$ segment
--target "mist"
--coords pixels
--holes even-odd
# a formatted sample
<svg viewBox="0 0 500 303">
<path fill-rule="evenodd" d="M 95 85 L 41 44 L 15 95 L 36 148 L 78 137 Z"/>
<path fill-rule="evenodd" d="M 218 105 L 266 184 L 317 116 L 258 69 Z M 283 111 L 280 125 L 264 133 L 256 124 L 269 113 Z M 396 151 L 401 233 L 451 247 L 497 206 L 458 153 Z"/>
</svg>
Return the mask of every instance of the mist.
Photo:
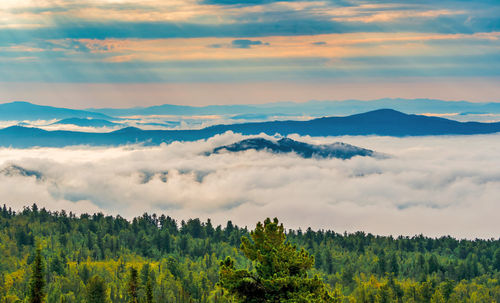
<svg viewBox="0 0 500 303">
<path fill-rule="evenodd" d="M 338 141 L 374 150 L 386 157 L 355 157 L 349 160 L 331 159 L 305 159 L 293 154 L 274 154 L 263 151 L 228 152 L 206 156 L 205 152 L 221 145 L 230 144 L 248 137 L 229 132 L 206 140 L 148 147 L 136 145 L 109 148 L 81 146 L 61 148 L 0 149 L 0 203 L 18 210 L 33 203 L 54 211 L 63 209 L 77 213 L 100 212 L 132 218 L 145 212 L 169 215 L 179 220 L 197 217 L 223 225 L 228 219 L 239 225 L 251 227 L 267 217 L 278 217 L 289 228 L 329 229 L 339 232 L 363 231 L 383 235 L 408 235 L 423 234 L 429 236 L 449 235 L 461 238 L 498 238 L 500 234 L 500 202 L 500 135 L 407 137 L 403 138 L 370 136 L 321 138 L 289 136 L 295 140 L 317 144 L 332 143 Z M 38 172 L 39 176 L 15 172 L 11 167 L 20 167 L 27 171 Z"/>
</svg>

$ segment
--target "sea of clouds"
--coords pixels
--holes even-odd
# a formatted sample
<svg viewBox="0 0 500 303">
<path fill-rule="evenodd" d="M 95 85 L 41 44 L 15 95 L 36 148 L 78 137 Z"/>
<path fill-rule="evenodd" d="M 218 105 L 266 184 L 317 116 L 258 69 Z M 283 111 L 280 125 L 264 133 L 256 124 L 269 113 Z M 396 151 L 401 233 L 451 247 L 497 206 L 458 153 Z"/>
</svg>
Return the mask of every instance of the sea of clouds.
<svg viewBox="0 0 500 303">
<path fill-rule="evenodd" d="M 108 148 L 83 146 L 62 148 L 0 149 L 0 202 L 18 210 L 33 203 L 51 210 L 64 210 L 76 212 L 100 212 L 132 218 L 145 212 L 170 215 L 178 220 L 199 217 L 203 219 L 210 218 L 217 224 L 224 224 L 228 219 L 241 226 L 253 227 L 256 222 L 268 217 L 277 217 L 284 222 L 286 228 L 332 229 L 338 232 L 360 230 L 376 234 L 409 235 L 422 234 L 432 236 L 450 235 L 462 238 L 500 238 L 500 135 L 440 136 L 400 138 L 371 136 L 318 138 L 291 136 L 295 140 L 316 144 L 332 143 L 339 141 L 374 150 L 388 157 L 355 157 L 349 160 L 331 159 L 305 159 L 293 154 L 273 154 L 263 151 L 251 151 L 205 155 L 210 149 L 246 138 L 238 134 L 227 133 L 207 140 L 148 147 L 138 145 Z M 26 176 L 11 169 L 14 165 L 29 171 L 39 172 L 40 176 Z"/>
<path fill-rule="evenodd" d="M 301 121 L 310 120 L 319 117 L 307 115 L 294 116 L 290 115 L 263 115 L 257 118 L 236 118 L 230 115 L 202 115 L 196 116 L 166 115 L 153 115 L 149 116 L 142 116 L 120 117 L 116 119 L 110 119 L 109 122 L 113 122 L 117 125 L 99 127 L 91 126 L 80 126 L 72 124 L 59 124 L 60 119 L 42 120 L 0 120 L 0 129 L 15 126 L 33 127 L 49 131 L 70 131 L 95 133 L 112 132 L 127 127 L 136 127 L 145 130 L 176 130 L 199 129 L 222 124 L 231 124 L 255 122 L 276 121 L 290 120 Z"/>
</svg>

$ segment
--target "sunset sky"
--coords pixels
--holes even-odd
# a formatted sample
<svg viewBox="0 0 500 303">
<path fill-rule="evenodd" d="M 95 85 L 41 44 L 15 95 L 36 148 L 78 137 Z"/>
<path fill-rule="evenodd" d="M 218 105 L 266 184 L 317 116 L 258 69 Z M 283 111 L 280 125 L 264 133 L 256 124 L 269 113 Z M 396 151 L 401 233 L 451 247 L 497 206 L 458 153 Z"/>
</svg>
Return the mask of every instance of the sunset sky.
<svg viewBox="0 0 500 303">
<path fill-rule="evenodd" d="M 361 99 L 365 100 L 388 97 L 420 98 L 438 98 L 447 100 L 500 101 L 500 6 L 497 0 L 462 1 L 458 0 L 430 1 L 369 1 L 347 0 L 332 1 L 212 0 L 144 0 L 140 1 L 1 0 L 0 5 L 0 102 L 24 100 L 36 103 L 75 107 L 93 107 L 147 105 L 164 103 L 197 105 L 289 101 Z"/>
</svg>

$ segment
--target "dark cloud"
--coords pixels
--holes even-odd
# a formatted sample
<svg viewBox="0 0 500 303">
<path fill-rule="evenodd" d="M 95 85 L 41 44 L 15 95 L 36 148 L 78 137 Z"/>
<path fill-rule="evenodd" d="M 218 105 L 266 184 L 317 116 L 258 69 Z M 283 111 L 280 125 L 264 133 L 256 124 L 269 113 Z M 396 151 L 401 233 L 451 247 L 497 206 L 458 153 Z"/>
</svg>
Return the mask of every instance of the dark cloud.
<svg viewBox="0 0 500 303">
<path fill-rule="evenodd" d="M 311 43 L 313 45 L 320 46 L 328 44 L 327 43 L 323 41 L 320 41 Z"/>
<path fill-rule="evenodd" d="M 394 21 L 390 23 L 382 22 L 374 22 L 370 23 L 333 20 L 330 18 L 314 16 L 308 16 L 304 13 L 298 15 L 294 13 L 288 18 L 284 18 L 282 13 L 262 13 L 265 17 L 254 14 L 250 16 L 241 16 L 239 22 L 232 24 L 205 24 L 170 22 L 90 22 L 86 21 L 76 22 L 70 22 L 66 20 L 56 22 L 54 26 L 34 29 L 14 29 L 6 28 L 0 29 L 0 45 L 28 42 L 38 39 L 100 39 L 115 38 L 120 39 L 133 38 L 144 39 L 177 38 L 224 37 L 254 37 L 277 36 L 312 35 L 339 33 L 374 32 L 410 32 L 455 34 L 460 33 L 470 34 L 475 33 L 500 31 L 500 18 L 494 16 L 475 18 L 465 15 L 443 16 L 435 18 L 412 18 Z M 250 20 L 264 19 L 267 21 L 257 22 Z"/>
<path fill-rule="evenodd" d="M 223 48 L 224 46 L 224 44 L 211 44 L 206 47 L 213 48 Z"/>
<path fill-rule="evenodd" d="M 248 6 L 261 5 L 270 4 L 278 2 L 294 2 L 315 1 L 313 0 L 200 0 L 199 2 L 203 4 L 218 5 L 225 5 L 244 6 Z M 325 1 L 331 5 L 340 6 L 354 6 L 358 4 L 355 2 L 361 2 L 362 1 L 350 0 L 327 0 Z"/>
<path fill-rule="evenodd" d="M 375 32 L 415 32 L 438 33 L 471 33 L 500 31 L 500 10 L 497 0 L 463 1 L 459 0 L 431 1 L 423 0 L 412 2 L 395 1 L 389 0 L 373 1 L 373 6 L 361 6 L 366 1 L 334 1 L 326 1 L 324 6 L 311 4 L 313 8 L 293 9 L 285 5 L 272 9 L 263 9 L 256 12 L 243 11 L 228 18 L 233 22 L 222 24 L 197 23 L 195 18 L 187 22 L 125 22 L 119 21 L 97 22 L 73 17 L 71 12 L 89 5 L 85 4 L 64 3 L 64 5 L 44 7 L 29 7 L 15 8 L 12 13 L 57 13 L 48 16 L 51 26 L 34 29 L 4 28 L 0 29 L 0 44 L 15 43 L 37 39 L 73 39 L 86 38 L 91 39 L 124 38 L 152 39 L 159 38 L 230 37 L 260 37 L 276 35 L 314 35 L 334 33 Z M 348 5 L 354 7 L 351 17 L 368 17 L 378 12 L 410 10 L 414 11 L 445 10 L 454 14 L 434 17 L 413 17 L 396 19 L 386 22 L 354 22 L 342 19 L 344 15 L 332 21 L 332 15 L 322 11 Z M 129 10 L 147 12 L 156 8 L 134 4 L 101 4 L 94 7 L 125 13 Z M 271 0 L 202 0 L 201 3 L 219 5 L 246 5 L 269 4 L 279 1 Z M 225 14 L 222 7 L 221 14 Z"/>
<path fill-rule="evenodd" d="M 297 0 L 203 0 L 199 2 L 204 4 L 221 5 L 236 5 L 247 6 L 258 5 L 267 4 L 275 2 L 290 2 L 299 1 Z"/>
<path fill-rule="evenodd" d="M 261 41 L 257 40 L 256 41 L 252 40 L 244 39 L 236 39 L 238 40 L 233 40 L 231 44 L 233 48 L 251 48 L 252 46 L 269 45 L 269 43 L 265 43 Z"/>
<path fill-rule="evenodd" d="M 54 13 L 58 13 L 67 12 L 75 8 L 72 4 L 71 6 L 60 6 L 38 7 L 28 7 L 28 6 L 16 8 L 9 10 L 10 13 L 17 14 L 23 14 L 28 13 L 33 14 Z M 78 6 L 81 7 L 85 7 L 83 6 Z"/>
<path fill-rule="evenodd" d="M 356 26 L 346 26 L 338 22 L 327 20 L 305 19 L 294 19 L 290 20 L 278 20 L 271 22 L 208 25 L 204 24 L 164 22 L 109 22 L 105 23 L 83 22 L 76 24 L 72 22 L 59 22 L 55 26 L 36 29 L 0 29 L 0 43 L 17 43 L 31 41 L 35 39 L 99 39 L 116 38 L 120 39 L 131 38 L 149 39 L 168 38 L 189 38 L 212 37 L 260 37 L 276 35 L 307 35 L 350 32 L 354 32 L 363 29 Z M 363 31 L 376 31 L 376 27 L 367 28 Z"/>
<path fill-rule="evenodd" d="M 258 40 L 240 39 L 235 39 L 237 40 L 233 40 L 230 44 L 219 44 L 221 43 L 215 44 L 211 44 L 206 47 L 213 48 L 238 48 L 247 49 L 251 48 L 255 46 L 259 46 L 270 45 L 269 43 Z"/>
</svg>

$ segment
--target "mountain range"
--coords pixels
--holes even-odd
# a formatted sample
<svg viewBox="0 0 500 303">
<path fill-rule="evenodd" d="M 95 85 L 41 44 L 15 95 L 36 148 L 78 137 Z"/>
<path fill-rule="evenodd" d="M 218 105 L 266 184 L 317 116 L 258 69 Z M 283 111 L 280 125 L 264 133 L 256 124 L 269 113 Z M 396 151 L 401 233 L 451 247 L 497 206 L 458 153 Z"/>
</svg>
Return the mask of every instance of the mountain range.
<svg viewBox="0 0 500 303">
<path fill-rule="evenodd" d="M 0 120 L 6 121 L 11 120 L 15 120 L 19 121 L 26 120 L 41 120 L 64 119 L 70 118 L 101 119 L 109 120 L 113 118 L 104 114 L 90 111 L 46 106 L 33 104 L 28 102 L 17 101 L 15 102 L 0 104 Z"/>
<path fill-rule="evenodd" d="M 51 146 L 56 147 L 74 145 L 99 145 L 104 146 L 142 143 L 143 144 L 153 144 L 168 143 L 174 141 L 190 141 L 206 139 L 218 134 L 222 134 L 228 131 L 245 135 L 257 135 L 263 133 L 270 135 L 278 134 L 282 136 L 293 134 L 313 136 L 373 135 L 402 137 L 407 136 L 446 135 L 462 135 L 485 134 L 500 132 L 500 123 L 460 122 L 437 117 L 431 117 L 420 115 L 410 115 L 389 109 L 382 109 L 365 113 L 341 117 L 329 117 L 314 119 L 306 121 L 277 121 L 219 125 L 199 129 L 179 130 L 142 130 L 138 128 L 128 127 L 116 131 L 104 133 L 96 133 L 65 131 L 48 131 L 36 128 L 30 128 L 19 126 L 12 126 L 0 130 L 0 146 L 9 147 L 18 147 Z"/>
<path fill-rule="evenodd" d="M 443 114 L 447 113 L 464 114 L 500 114 L 500 103 L 475 103 L 463 101 L 448 101 L 429 99 L 381 99 L 370 101 L 349 100 L 343 101 L 311 101 L 302 103 L 284 102 L 249 105 L 214 105 L 198 107 L 166 104 L 162 105 L 147 107 L 119 108 L 95 108 L 84 110 L 72 109 L 38 105 L 20 101 L 0 104 L 0 120 L 22 121 L 27 120 L 45 120 L 74 118 L 87 119 L 118 120 L 121 117 L 159 115 L 183 116 L 204 115 L 219 115 L 228 116 L 233 119 L 252 120 L 267 120 L 275 116 L 310 116 L 319 117 L 357 114 L 382 108 L 389 108 L 407 113 L 421 114 L 426 113 L 432 113 Z"/>
<path fill-rule="evenodd" d="M 138 107 L 122 109 L 111 108 L 91 109 L 87 110 L 116 117 L 121 116 L 146 115 L 235 115 L 235 119 L 264 119 L 270 116 L 277 115 L 305 115 L 318 116 L 347 115 L 365 112 L 383 108 L 389 108 L 408 113 L 457 113 L 461 114 L 468 113 L 500 113 L 500 103 L 475 103 L 464 101 L 447 101 L 432 99 L 380 99 L 369 101 L 352 100 L 338 101 L 312 101 L 300 103 L 290 102 L 282 102 L 262 104 L 246 105 L 214 105 L 199 107 L 172 105 L 168 104 L 148 107 Z"/>
</svg>

